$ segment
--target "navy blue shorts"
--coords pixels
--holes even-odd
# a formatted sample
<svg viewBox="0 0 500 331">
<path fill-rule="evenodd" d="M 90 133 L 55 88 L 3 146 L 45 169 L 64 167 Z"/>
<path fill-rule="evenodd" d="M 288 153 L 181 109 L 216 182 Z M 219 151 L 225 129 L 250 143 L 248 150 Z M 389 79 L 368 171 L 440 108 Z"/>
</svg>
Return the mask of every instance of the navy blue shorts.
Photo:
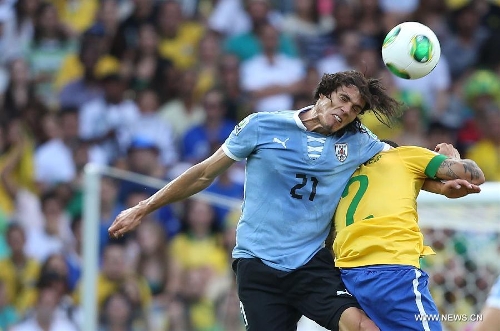
<svg viewBox="0 0 500 331">
<path fill-rule="evenodd" d="M 326 249 L 321 249 L 307 264 L 291 272 L 280 271 L 266 265 L 260 259 L 252 258 L 236 259 L 232 265 L 236 275 L 240 307 L 247 331 L 285 331 L 296 330 L 298 321 L 303 315 L 330 330 L 337 330 L 341 314 L 349 307 L 360 307 L 356 300 L 346 289 L 342 281 L 339 269 L 335 268 L 332 254 Z"/>
</svg>

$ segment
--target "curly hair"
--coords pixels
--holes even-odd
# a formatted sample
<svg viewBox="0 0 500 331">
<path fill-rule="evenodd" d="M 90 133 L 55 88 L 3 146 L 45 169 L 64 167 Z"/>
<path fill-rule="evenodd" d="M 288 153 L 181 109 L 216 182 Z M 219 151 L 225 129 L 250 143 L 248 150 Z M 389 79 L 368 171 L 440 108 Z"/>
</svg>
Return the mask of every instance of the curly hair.
<svg viewBox="0 0 500 331">
<path fill-rule="evenodd" d="M 314 93 L 314 100 L 317 101 L 321 95 L 328 96 L 342 86 L 356 86 L 358 89 L 362 98 L 367 103 L 360 113 L 361 115 L 368 111 L 373 112 L 377 119 L 386 126 L 390 127 L 393 120 L 399 116 L 401 111 L 401 104 L 396 100 L 387 94 L 379 79 L 367 78 L 359 71 L 352 70 L 348 71 L 344 71 L 333 74 L 324 74 Z M 341 130 L 335 134 L 342 134 L 347 131 L 350 132 L 363 132 L 367 131 L 363 127 L 359 118 L 358 117 Z"/>
</svg>

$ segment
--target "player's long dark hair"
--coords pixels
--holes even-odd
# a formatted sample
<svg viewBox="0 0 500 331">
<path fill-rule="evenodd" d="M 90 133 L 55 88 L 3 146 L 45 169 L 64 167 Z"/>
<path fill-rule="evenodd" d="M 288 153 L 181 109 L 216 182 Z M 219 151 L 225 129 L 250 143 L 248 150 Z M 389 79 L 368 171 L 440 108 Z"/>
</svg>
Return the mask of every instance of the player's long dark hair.
<svg viewBox="0 0 500 331">
<path fill-rule="evenodd" d="M 360 114 L 361 115 L 368 111 L 372 111 L 379 121 L 389 127 L 392 121 L 399 116 L 401 108 L 401 104 L 396 100 L 387 94 L 379 79 L 370 78 L 366 78 L 363 73 L 354 70 L 344 71 L 333 74 L 324 74 L 314 93 L 314 98 L 316 102 L 321 95 L 328 96 L 342 86 L 356 86 L 359 90 L 361 96 L 366 103 Z M 334 135 L 342 134 L 347 131 L 352 132 L 364 132 L 360 119 L 357 116 L 356 119 Z"/>
</svg>

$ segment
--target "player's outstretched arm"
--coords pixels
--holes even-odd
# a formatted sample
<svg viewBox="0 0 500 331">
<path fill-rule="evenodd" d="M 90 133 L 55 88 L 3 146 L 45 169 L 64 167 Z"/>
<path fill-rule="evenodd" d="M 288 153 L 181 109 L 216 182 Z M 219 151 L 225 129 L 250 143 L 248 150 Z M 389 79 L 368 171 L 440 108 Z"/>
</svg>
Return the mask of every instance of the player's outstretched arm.
<svg viewBox="0 0 500 331">
<path fill-rule="evenodd" d="M 479 185 L 484 183 L 485 179 L 484 175 L 482 171 L 479 167 L 473 160 L 467 159 L 462 159 L 448 158 L 442 162 L 437 171 L 436 176 L 439 179 L 446 180 L 463 179 L 473 184 Z"/>
<path fill-rule="evenodd" d="M 441 143 L 436 146 L 435 152 L 448 156 L 449 158 L 443 161 L 438 169 L 436 176 L 439 179 L 445 180 L 464 179 L 473 184 L 479 185 L 485 182 L 484 174 L 477 164 L 473 160 L 467 159 L 461 159 L 459 153 L 451 144 Z"/>
<path fill-rule="evenodd" d="M 142 201 L 135 206 L 121 212 L 116 218 L 108 230 L 109 235 L 115 237 L 119 237 L 136 228 L 144 217 L 150 213 L 165 205 L 185 199 L 201 191 L 209 186 L 217 176 L 229 168 L 235 161 L 227 156 L 220 147 L 213 155 L 200 163 L 193 166 L 147 199 Z"/>
</svg>

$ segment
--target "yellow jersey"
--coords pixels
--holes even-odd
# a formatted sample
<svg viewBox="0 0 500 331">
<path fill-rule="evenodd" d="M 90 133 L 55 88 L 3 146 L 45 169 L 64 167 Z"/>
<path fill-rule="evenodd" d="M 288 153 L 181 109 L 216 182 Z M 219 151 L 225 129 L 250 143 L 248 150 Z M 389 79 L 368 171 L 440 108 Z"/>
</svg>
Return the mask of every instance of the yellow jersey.
<svg viewBox="0 0 500 331">
<path fill-rule="evenodd" d="M 434 254 L 431 248 L 423 245 L 423 236 L 418 225 L 417 205 L 416 199 L 426 178 L 434 178 L 439 166 L 447 157 L 421 147 L 406 146 L 392 149 L 378 154 L 357 169 L 346 186 L 334 216 L 335 231 L 337 232 L 333 247 L 336 258 L 336 266 L 347 268 L 383 264 L 420 266 L 419 260 L 421 256 Z"/>
</svg>

